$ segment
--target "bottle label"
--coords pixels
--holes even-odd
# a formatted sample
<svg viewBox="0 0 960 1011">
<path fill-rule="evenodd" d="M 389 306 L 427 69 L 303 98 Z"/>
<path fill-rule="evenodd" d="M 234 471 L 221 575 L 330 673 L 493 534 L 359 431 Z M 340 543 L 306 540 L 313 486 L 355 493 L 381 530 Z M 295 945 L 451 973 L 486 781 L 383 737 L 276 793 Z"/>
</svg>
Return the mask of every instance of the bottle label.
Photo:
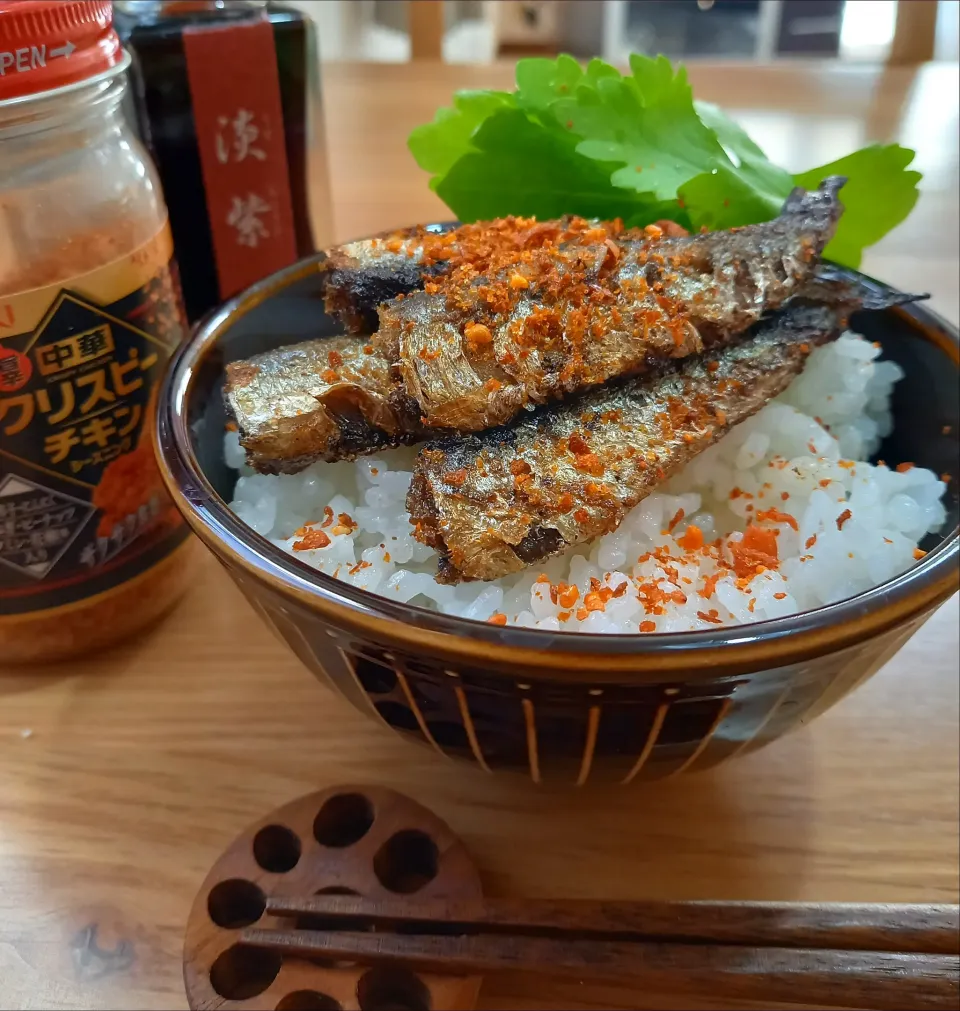
<svg viewBox="0 0 960 1011">
<path fill-rule="evenodd" d="M 184 30 L 183 43 L 221 299 L 226 299 L 269 274 L 297 260 L 297 250 L 285 142 L 285 134 L 273 31 L 268 19 L 264 18 L 217 25 L 193 25 Z"/>
<path fill-rule="evenodd" d="M 55 285 L 0 297 L 0 614 L 15 614 L 63 605 L 104 592 L 142 572 L 175 549 L 187 536 L 187 527 L 164 490 L 154 458 L 153 432 L 157 387 L 167 360 L 186 332 L 169 231 L 166 223 L 154 238 L 132 252 L 89 273 Z"/>
</svg>

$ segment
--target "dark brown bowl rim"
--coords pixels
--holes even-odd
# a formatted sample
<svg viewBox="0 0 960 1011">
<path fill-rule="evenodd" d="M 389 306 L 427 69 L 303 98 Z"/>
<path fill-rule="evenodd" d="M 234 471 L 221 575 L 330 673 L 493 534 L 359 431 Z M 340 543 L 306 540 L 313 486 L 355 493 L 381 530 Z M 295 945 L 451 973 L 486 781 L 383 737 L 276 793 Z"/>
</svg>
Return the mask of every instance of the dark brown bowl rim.
<svg viewBox="0 0 960 1011">
<path fill-rule="evenodd" d="M 321 252 L 274 273 L 233 298 L 203 319 L 172 357 L 160 394 L 157 427 L 158 458 L 164 482 L 191 527 L 220 559 L 235 564 L 282 595 L 291 595 L 338 627 L 383 643 L 463 661 L 466 655 L 487 668 L 524 666 L 530 675 L 566 679 L 586 670 L 633 675 L 639 679 L 667 674 L 692 678 L 780 666 L 850 646 L 914 619 L 949 597 L 956 590 L 960 556 L 960 526 L 947 536 L 915 566 L 891 580 L 848 599 L 788 617 L 698 632 L 617 634 L 553 631 L 503 626 L 443 614 L 418 606 L 396 602 L 326 576 L 280 549 L 240 521 L 207 481 L 192 450 L 186 410 L 199 362 L 216 346 L 219 336 L 239 318 L 283 288 L 313 273 L 325 257 Z M 960 365 L 960 337 L 955 327 L 928 309 L 916 304 L 892 310 Z"/>
</svg>

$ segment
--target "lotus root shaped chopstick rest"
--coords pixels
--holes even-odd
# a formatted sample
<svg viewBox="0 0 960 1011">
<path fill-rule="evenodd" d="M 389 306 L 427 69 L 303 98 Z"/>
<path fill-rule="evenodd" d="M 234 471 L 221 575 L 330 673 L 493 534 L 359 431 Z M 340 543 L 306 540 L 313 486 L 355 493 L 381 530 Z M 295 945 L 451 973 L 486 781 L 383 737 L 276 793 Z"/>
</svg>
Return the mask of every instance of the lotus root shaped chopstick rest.
<svg viewBox="0 0 960 1011">
<path fill-rule="evenodd" d="M 411 799 L 383 787 L 340 786 L 313 793 L 279 808 L 244 831 L 218 859 L 197 894 L 188 921 L 184 950 L 184 979 L 190 1009 L 242 1008 L 248 1011 L 358 1011 L 468 1009 L 475 1007 L 481 978 L 421 973 L 399 966 L 368 967 L 357 964 L 295 958 L 270 950 L 240 946 L 240 932 L 247 926 L 279 927 L 292 925 L 264 912 L 268 897 L 355 894 L 368 898 L 479 898 L 482 892 L 479 874 L 466 848 L 443 821 Z M 324 930 L 324 924 L 307 917 L 296 926 Z"/>
</svg>

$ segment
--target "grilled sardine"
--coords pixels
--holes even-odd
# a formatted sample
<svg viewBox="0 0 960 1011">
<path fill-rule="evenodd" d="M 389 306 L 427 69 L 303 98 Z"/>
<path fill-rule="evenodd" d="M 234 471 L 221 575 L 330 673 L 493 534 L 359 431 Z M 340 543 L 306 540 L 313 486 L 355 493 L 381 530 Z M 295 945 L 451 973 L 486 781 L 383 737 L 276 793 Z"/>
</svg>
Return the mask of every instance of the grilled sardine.
<svg viewBox="0 0 960 1011">
<path fill-rule="evenodd" d="M 432 431 L 478 431 L 507 422 L 525 408 L 575 393 L 613 377 L 643 372 L 664 359 L 684 357 L 729 338 L 808 284 L 841 210 L 836 194 L 843 180 L 831 178 L 815 193 L 796 192 L 788 200 L 780 219 L 730 232 L 681 237 L 652 226 L 640 233 L 623 232 L 620 226 L 571 218 L 549 223 L 513 218 L 436 235 L 419 228 L 345 246 L 331 253 L 325 290 L 343 318 L 369 311 L 372 300 L 388 292 L 391 275 L 402 289 L 418 270 L 437 269 L 443 276 L 381 309 L 382 329 L 375 337 L 309 342 L 228 365 L 225 395 L 252 467 L 265 472 L 295 472 L 316 459 L 336 460 L 423 438 Z"/>
<path fill-rule="evenodd" d="M 751 332 L 716 352 L 659 366 L 657 372 L 538 411 L 533 417 L 474 437 L 445 440 L 425 446 L 418 456 L 407 504 L 417 537 L 440 552 L 439 582 L 497 579 L 615 529 L 629 509 L 697 454 L 783 391 L 800 371 L 814 346 L 836 338 L 847 325 L 844 306 L 798 302 L 758 324 Z M 905 300 L 902 296 L 871 291 L 861 297 L 875 309 Z"/>
<path fill-rule="evenodd" d="M 423 437 L 417 405 L 403 397 L 401 386 L 393 381 L 389 367 L 362 338 L 346 337 L 306 341 L 226 365 L 224 394 L 228 411 L 237 425 L 249 464 L 261 473 L 296 473 L 314 461 L 345 459 Z"/>
<path fill-rule="evenodd" d="M 508 422 L 523 408 L 562 398 L 616 377 L 642 372 L 663 359 L 686 357 L 742 331 L 795 295 L 810 279 L 843 211 L 837 195 L 845 179 L 833 176 L 814 192 L 794 191 L 776 220 L 735 230 L 674 238 L 617 232 L 606 225 L 576 222 L 550 242 L 505 258 L 478 277 L 461 271 L 380 308 L 380 329 L 370 342 L 399 372 L 407 394 L 419 403 L 426 425 L 470 433 Z"/>
</svg>

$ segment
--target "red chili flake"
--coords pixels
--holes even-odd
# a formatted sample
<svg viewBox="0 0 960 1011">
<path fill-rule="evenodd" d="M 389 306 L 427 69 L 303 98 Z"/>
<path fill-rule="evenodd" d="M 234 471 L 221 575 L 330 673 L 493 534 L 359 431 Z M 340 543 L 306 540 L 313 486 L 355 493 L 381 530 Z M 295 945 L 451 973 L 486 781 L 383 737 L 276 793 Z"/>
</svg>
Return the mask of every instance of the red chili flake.
<svg viewBox="0 0 960 1011">
<path fill-rule="evenodd" d="M 762 528 L 751 523 L 747 528 L 740 542 L 729 542 L 729 548 L 734 560 L 734 569 L 737 575 L 743 578 L 751 576 L 761 568 L 765 570 L 767 568 L 776 569 L 779 563 L 776 536 L 772 530 Z"/>
<path fill-rule="evenodd" d="M 919 560 L 923 558 L 927 553 L 927 552 L 919 548 L 915 548 L 913 551 L 913 556 L 915 560 Z"/>
<path fill-rule="evenodd" d="M 324 528 L 329 527 L 333 521 L 334 515 L 332 508 L 329 506 L 325 506 L 323 511 L 324 513 L 324 519 L 321 525 Z"/>
<path fill-rule="evenodd" d="M 756 602 L 756 598 L 751 598 L 748 604 L 748 610 L 750 613 L 754 613 Z"/>
<path fill-rule="evenodd" d="M 782 501 L 786 501 L 788 500 L 790 496 L 788 492 L 784 491 L 783 491 L 780 496 Z"/>
<path fill-rule="evenodd" d="M 591 452 L 589 446 L 579 434 L 575 432 L 569 439 L 569 451 L 575 455 L 585 455 Z"/>
<path fill-rule="evenodd" d="M 329 537 L 323 530 L 311 527 L 298 530 L 296 534 L 302 538 L 294 543 L 292 547 L 294 551 L 312 550 L 327 547 L 331 542 Z"/>
<path fill-rule="evenodd" d="M 370 469 L 370 473 L 375 476 L 379 473 L 379 469 L 375 467 L 371 467 Z"/>
<path fill-rule="evenodd" d="M 698 617 L 705 621 L 716 624 L 722 624 L 722 621 L 719 617 L 719 613 L 716 609 L 712 609 L 706 613 L 702 611 L 696 612 Z"/>
<path fill-rule="evenodd" d="M 795 531 L 799 530 L 798 524 L 795 517 L 779 510 L 772 506 L 770 509 L 758 512 L 756 516 L 757 520 L 763 522 L 767 521 L 774 522 L 785 523 Z"/>
<path fill-rule="evenodd" d="M 775 599 L 780 600 L 785 599 L 787 595 L 786 592 L 778 592 L 773 595 Z"/>
<path fill-rule="evenodd" d="M 567 609 L 572 609 L 579 598 L 579 590 L 577 586 L 567 586 L 561 583 L 561 588 L 558 588 L 558 597 L 559 605 Z"/>
<path fill-rule="evenodd" d="M 849 509 L 845 509 L 836 519 L 836 524 L 839 531 L 843 526 L 846 521 L 851 518 L 852 514 Z"/>
<path fill-rule="evenodd" d="M 559 622 L 564 622 L 568 621 L 571 616 L 571 611 L 565 611 L 558 613 L 557 617 Z"/>
<path fill-rule="evenodd" d="M 604 471 L 604 466 L 598 457 L 593 453 L 585 453 L 574 457 L 574 467 L 578 471 L 596 476 L 602 475 Z"/>
<path fill-rule="evenodd" d="M 914 464 L 910 462 L 905 462 L 900 464 L 895 468 L 896 472 L 901 473 L 905 473 L 909 471 L 914 468 Z"/>
<path fill-rule="evenodd" d="M 628 582 L 623 580 L 612 592 L 612 596 L 615 598 L 619 598 L 624 596 L 628 588 Z"/>
<path fill-rule="evenodd" d="M 488 327 L 480 323 L 473 322 L 466 325 L 464 332 L 464 336 L 470 350 L 475 351 L 483 346 L 491 344 L 493 340 L 492 335 Z"/>
<path fill-rule="evenodd" d="M 574 500 L 570 493 L 565 492 L 560 495 L 558 502 L 558 506 L 563 513 L 567 513 L 573 508 Z"/>
<path fill-rule="evenodd" d="M 723 574 L 718 572 L 704 578 L 704 587 L 698 592 L 701 597 L 709 600 L 713 595 L 715 591 L 716 585 Z"/>
<path fill-rule="evenodd" d="M 340 512 L 337 517 L 339 525 L 348 528 L 348 532 L 357 529 L 358 525 L 356 521 L 348 514 L 344 512 Z"/>
<path fill-rule="evenodd" d="M 677 511 L 669 522 L 667 529 L 667 533 L 672 533 L 675 527 L 681 522 L 684 517 L 684 511 L 682 508 Z"/>
<path fill-rule="evenodd" d="M 583 621 L 588 617 L 589 613 L 585 607 L 580 607 L 576 612 L 576 616 L 578 620 Z"/>
<path fill-rule="evenodd" d="M 548 584 L 552 582 L 549 577 L 546 573 L 541 573 L 535 582 L 541 584 L 546 583 Z"/>
<path fill-rule="evenodd" d="M 599 592 L 592 591 L 586 594 L 584 598 L 584 606 L 588 612 L 601 611 L 605 611 L 605 602 Z"/>
<path fill-rule="evenodd" d="M 704 543 L 704 539 L 702 531 L 696 524 L 690 524 L 684 533 L 678 540 L 679 545 L 686 551 L 692 552 L 701 549 Z"/>
<path fill-rule="evenodd" d="M 808 550 L 813 547 L 817 540 L 817 536 L 818 535 L 814 534 L 806 540 L 805 544 L 805 548 Z"/>
<path fill-rule="evenodd" d="M 885 543 L 892 544 L 894 543 L 892 539 L 885 537 L 883 539 Z"/>
<path fill-rule="evenodd" d="M 383 556 L 383 560 L 388 563 L 390 563 L 392 559 L 391 560 L 391 556 L 389 552 L 385 552 Z"/>
<path fill-rule="evenodd" d="M 488 623 L 502 626 L 507 624 L 507 618 L 505 614 L 501 612 L 497 612 L 487 619 Z"/>
<path fill-rule="evenodd" d="M 372 564 L 370 562 L 363 560 L 348 568 L 348 572 L 351 576 L 356 574 L 363 569 L 370 566 Z"/>
<path fill-rule="evenodd" d="M 589 515 L 586 510 L 580 508 L 574 512 L 574 518 L 577 522 L 582 524 L 587 522 L 589 518 Z"/>
<path fill-rule="evenodd" d="M 639 623 L 639 632 L 652 632 L 656 631 L 656 622 L 649 620 L 645 620 Z"/>
<path fill-rule="evenodd" d="M 840 467 L 844 469 L 853 469 L 855 466 L 855 462 L 847 460 L 839 460 L 837 462 Z"/>
</svg>

